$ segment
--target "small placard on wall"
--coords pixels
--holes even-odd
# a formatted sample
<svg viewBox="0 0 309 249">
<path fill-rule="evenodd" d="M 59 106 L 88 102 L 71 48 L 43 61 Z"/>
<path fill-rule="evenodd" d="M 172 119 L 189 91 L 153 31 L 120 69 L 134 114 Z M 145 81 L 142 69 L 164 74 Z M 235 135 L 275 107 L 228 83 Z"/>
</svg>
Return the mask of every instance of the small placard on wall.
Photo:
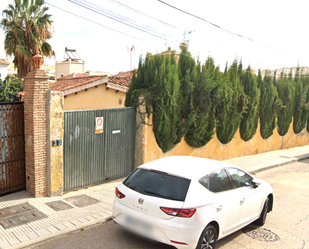
<svg viewBox="0 0 309 249">
<path fill-rule="evenodd" d="M 121 130 L 114 130 L 113 129 L 112 134 L 116 134 L 121 133 Z"/>
<path fill-rule="evenodd" d="M 98 134 L 103 133 L 103 117 L 96 117 L 96 125 L 95 134 Z"/>
</svg>

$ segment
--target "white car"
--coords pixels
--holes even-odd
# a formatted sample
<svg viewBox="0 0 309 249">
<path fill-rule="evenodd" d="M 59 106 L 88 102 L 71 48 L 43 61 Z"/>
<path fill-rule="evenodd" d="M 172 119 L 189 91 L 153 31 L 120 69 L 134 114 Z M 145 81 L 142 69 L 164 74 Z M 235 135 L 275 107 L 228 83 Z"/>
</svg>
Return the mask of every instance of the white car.
<svg viewBox="0 0 309 249">
<path fill-rule="evenodd" d="M 267 213 L 273 209 L 274 195 L 271 186 L 265 181 L 256 179 L 248 173 L 236 166 L 223 162 L 195 157 L 173 156 L 153 161 L 140 166 L 127 177 L 115 190 L 116 196 L 113 208 L 113 219 L 116 223 L 129 230 L 152 239 L 178 248 L 197 249 L 213 249 L 216 245 L 216 241 L 254 222 L 258 225 L 264 225 Z"/>
</svg>

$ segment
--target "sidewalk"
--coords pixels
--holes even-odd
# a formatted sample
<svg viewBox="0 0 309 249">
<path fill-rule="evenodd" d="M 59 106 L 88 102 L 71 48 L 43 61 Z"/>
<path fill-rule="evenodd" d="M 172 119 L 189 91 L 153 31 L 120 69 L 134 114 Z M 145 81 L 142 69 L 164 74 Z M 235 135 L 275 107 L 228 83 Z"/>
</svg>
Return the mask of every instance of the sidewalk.
<svg viewBox="0 0 309 249">
<path fill-rule="evenodd" d="M 115 196 L 114 192 L 115 188 L 124 179 L 120 179 L 97 186 L 68 193 L 61 197 L 43 198 L 33 198 L 25 191 L 20 192 L 0 197 L 0 248 L 23 248 L 46 240 L 101 223 L 111 219 L 112 211 L 112 206 Z M 261 154 L 242 157 L 226 160 L 226 162 L 239 166 L 251 173 L 259 172 L 274 167 L 309 158 L 309 145 L 300 147 L 283 150 L 269 152 Z M 38 220 L 25 224 L 25 217 L 28 219 L 36 219 Z"/>
</svg>

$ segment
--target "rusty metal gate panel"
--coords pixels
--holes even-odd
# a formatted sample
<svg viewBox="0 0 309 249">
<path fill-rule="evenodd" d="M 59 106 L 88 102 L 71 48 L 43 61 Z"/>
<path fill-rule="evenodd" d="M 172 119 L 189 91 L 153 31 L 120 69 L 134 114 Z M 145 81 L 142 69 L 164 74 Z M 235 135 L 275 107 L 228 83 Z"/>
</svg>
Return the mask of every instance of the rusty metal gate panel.
<svg viewBox="0 0 309 249">
<path fill-rule="evenodd" d="M 64 191 L 68 191 L 74 189 L 102 183 L 108 180 L 124 176 L 131 172 L 134 166 L 135 119 L 135 111 L 131 108 L 121 108 L 117 109 L 84 110 L 78 111 L 66 111 L 64 115 L 65 126 L 64 131 Z M 103 133 L 96 133 L 96 118 L 103 117 Z"/>
<path fill-rule="evenodd" d="M 24 113 L 23 102 L 16 103 L 0 103 L 0 195 L 9 193 L 11 192 L 25 189 L 25 160 L 24 127 Z"/>
</svg>

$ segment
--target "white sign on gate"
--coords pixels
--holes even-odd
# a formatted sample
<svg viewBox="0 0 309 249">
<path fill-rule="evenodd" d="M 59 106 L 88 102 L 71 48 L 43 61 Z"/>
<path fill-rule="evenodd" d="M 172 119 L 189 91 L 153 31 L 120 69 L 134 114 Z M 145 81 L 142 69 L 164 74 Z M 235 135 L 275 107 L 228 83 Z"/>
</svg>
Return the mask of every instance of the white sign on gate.
<svg viewBox="0 0 309 249">
<path fill-rule="evenodd" d="M 103 133 L 103 117 L 96 117 L 96 125 L 95 134 L 98 134 Z"/>
</svg>

